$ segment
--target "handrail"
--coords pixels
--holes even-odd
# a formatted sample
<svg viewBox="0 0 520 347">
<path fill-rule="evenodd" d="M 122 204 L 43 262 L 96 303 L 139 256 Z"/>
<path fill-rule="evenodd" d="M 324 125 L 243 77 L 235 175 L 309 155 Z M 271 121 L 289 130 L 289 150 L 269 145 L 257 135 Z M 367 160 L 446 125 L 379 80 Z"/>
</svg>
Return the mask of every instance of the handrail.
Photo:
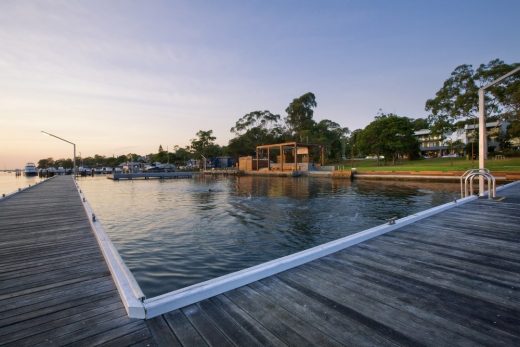
<svg viewBox="0 0 520 347">
<path fill-rule="evenodd" d="M 473 195 L 473 181 L 475 177 L 479 176 L 487 180 L 488 186 L 488 199 L 496 198 L 496 180 L 489 170 L 489 169 L 484 168 L 482 169 L 472 169 L 468 170 L 460 177 L 461 189 L 461 199 L 469 195 Z M 484 195 L 485 191 L 479 192 L 482 197 Z M 469 182 L 469 187 L 467 186 Z"/>
</svg>

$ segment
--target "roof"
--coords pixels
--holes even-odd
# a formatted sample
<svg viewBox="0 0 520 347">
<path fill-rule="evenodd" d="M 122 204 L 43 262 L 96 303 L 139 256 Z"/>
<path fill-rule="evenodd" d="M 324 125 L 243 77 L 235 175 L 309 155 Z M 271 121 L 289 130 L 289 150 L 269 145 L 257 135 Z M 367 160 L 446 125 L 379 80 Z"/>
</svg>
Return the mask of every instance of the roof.
<svg viewBox="0 0 520 347">
<path fill-rule="evenodd" d="M 415 130 L 414 135 L 418 136 L 419 135 L 426 135 L 431 133 L 432 132 L 428 129 L 422 129 L 417 131 L 416 132 Z"/>
<path fill-rule="evenodd" d="M 278 147 L 283 146 L 290 146 L 295 147 L 293 146 L 300 147 L 323 147 L 323 145 L 319 144 L 311 144 L 307 143 L 307 144 L 295 142 L 285 142 L 283 143 L 273 144 L 259 145 L 255 147 L 258 149 L 262 149 Z"/>
<path fill-rule="evenodd" d="M 496 127 L 500 125 L 500 123 L 499 121 L 496 121 L 492 122 L 487 122 L 486 124 L 486 128 Z M 467 129 L 477 129 L 479 126 L 479 124 L 466 124 L 464 128 Z"/>
</svg>

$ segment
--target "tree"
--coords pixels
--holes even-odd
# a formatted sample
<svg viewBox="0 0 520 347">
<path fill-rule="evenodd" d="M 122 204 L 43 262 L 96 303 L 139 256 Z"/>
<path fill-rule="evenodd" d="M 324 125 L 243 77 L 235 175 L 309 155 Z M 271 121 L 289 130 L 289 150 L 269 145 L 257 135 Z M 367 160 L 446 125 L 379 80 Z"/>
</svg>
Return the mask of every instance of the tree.
<svg viewBox="0 0 520 347">
<path fill-rule="evenodd" d="M 421 130 L 424 129 L 429 129 L 430 125 L 428 119 L 422 118 L 418 118 L 413 120 L 413 127 L 415 131 Z"/>
<path fill-rule="evenodd" d="M 54 164 L 56 167 L 71 168 L 73 167 L 73 163 L 72 159 L 65 159 L 61 158 L 63 159 L 57 159 L 54 163 Z"/>
<path fill-rule="evenodd" d="M 520 73 L 510 76 L 502 82 L 495 85 L 486 90 L 486 113 L 488 116 L 499 115 L 501 118 L 510 120 L 519 119 L 520 105 Z M 506 64 L 502 61 L 498 59 L 494 59 L 487 64 L 481 64 L 477 70 L 474 77 L 480 88 L 488 84 L 511 71 L 520 65 L 520 63 Z"/>
<path fill-rule="evenodd" d="M 217 138 L 212 135 L 214 130 L 209 130 L 205 131 L 200 129 L 197 133 L 197 138 L 191 140 L 191 149 L 197 158 L 198 157 L 202 156 L 209 157 L 219 155 L 220 149 L 214 142 Z"/>
<path fill-rule="evenodd" d="M 429 128 L 433 136 L 439 138 L 441 145 L 446 140 L 446 136 L 452 133 L 455 128 L 452 118 L 451 120 L 448 116 L 442 115 L 438 115 L 437 117 L 431 116 L 428 117 L 428 121 L 430 122 Z"/>
<path fill-rule="evenodd" d="M 169 152 L 164 150 L 161 144 L 160 146 L 159 144 L 158 153 L 154 154 L 151 154 L 148 156 L 150 161 L 155 162 L 157 162 L 164 163 L 168 161 L 168 158 Z"/>
<path fill-rule="evenodd" d="M 235 138 L 231 139 L 226 150 L 228 154 L 235 156 L 255 154 L 256 146 L 263 144 L 277 142 L 283 137 L 284 131 L 283 125 L 280 122 L 280 116 L 269 111 L 254 111 L 247 114 L 242 117 L 236 122 L 235 126 L 231 128 L 231 132 L 235 133 Z"/>
<path fill-rule="evenodd" d="M 50 167 L 54 167 L 54 162 L 53 158 L 50 157 L 45 159 L 40 159 L 38 162 L 38 168 L 43 169 L 49 168 Z"/>
<path fill-rule="evenodd" d="M 360 155 L 360 150 L 358 146 L 360 137 L 362 132 L 363 132 L 363 129 L 356 129 L 350 133 L 350 135 L 347 140 L 346 145 L 346 153 L 348 153 L 351 159 L 352 159 Z"/>
<path fill-rule="evenodd" d="M 303 142 L 310 133 L 315 124 L 313 117 L 314 112 L 313 110 L 317 105 L 315 95 L 311 91 L 297 98 L 293 99 L 285 111 L 287 112 L 286 122 L 293 137 L 298 141 Z"/>
<path fill-rule="evenodd" d="M 519 62 L 509 65 L 498 59 L 494 59 L 487 64 L 481 64 L 476 72 L 471 65 L 466 64 L 456 67 L 448 79 L 444 82 L 442 87 L 436 94 L 434 98 L 426 101 L 425 109 L 431 113 L 430 123 L 434 123 L 438 119 L 444 122 L 448 122 L 452 124 L 459 119 L 476 118 L 478 111 L 478 90 L 482 87 L 520 65 Z M 490 88 L 486 93 L 486 112 L 488 116 L 502 116 L 516 114 L 520 108 L 520 77 L 517 73 L 496 86 Z"/>
<path fill-rule="evenodd" d="M 348 128 L 342 127 L 337 123 L 327 119 L 325 119 L 314 125 L 311 135 L 311 141 L 314 143 L 318 143 L 325 146 L 327 150 L 327 155 L 328 159 L 340 160 L 342 158 L 344 149 L 343 146 L 347 136 L 350 132 Z"/>
<path fill-rule="evenodd" d="M 191 147 L 187 146 L 184 148 L 178 146 L 174 146 L 174 149 L 173 160 L 175 164 L 180 166 L 185 165 L 188 160 L 192 157 L 192 153 L 190 152 L 190 148 Z"/>
<path fill-rule="evenodd" d="M 255 128 L 250 129 L 245 133 L 230 140 L 227 147 L 227 151 L 231 156 L 251 155 L 255 154 L 256 146 L 263 144 L 280 142 L 280 137 L 275 134 L 264 129 L 255 127 Z"/>
<path fill-rule="evenodd" d="M 280 115 L 274 114 L 267 110 L 263 111 L 254 111 L 247 114 L 240 118 L 236 123 L 234 127 L 229 130 L 237 135 L 241 135 L 252 129 L 262 129 L 268 132 L 281 132 Z"/>
<path fill-rule="evenodd" d="M 405 156 L 412 157 L 416 156 L 419 151 L 419 145 L 417 140 L 414 135 L 413 124 L 412 120 L 408 118 L 398 116 L 394 114 L 386 114 L 382 113 L 374 118 L 376 119 L 364 128 L 361 133 L 357 135 L 357 145 L 360 150 L 367 154 L 375 154 L 378 158 L 379 165 L 379 158 L 382 154 L 387 162 L 387 158 L 392 158 L 393 165 L 400 156 Z"/>
<path fill-rule="evenodd" d="M 244 155 L 254 155 L 257 145 L 281 142 L 292 141 L 321 144 L 326 146 L 328 158 L 340 159 L 342 155 L 349 130 L 330 120 L 325 119 L 317 123 L 313 120 L 314 109 L 317 105 L 315 95 L 309 92 L 293 100 L 286 109 L 287 115 L 282 123 L 280 116 L 269 111 L 253 111 L 240 118 L 230 130 L 236 136 L 229 141 L 226 152 L 231 155 L 237 156 Z"/>
</svg>

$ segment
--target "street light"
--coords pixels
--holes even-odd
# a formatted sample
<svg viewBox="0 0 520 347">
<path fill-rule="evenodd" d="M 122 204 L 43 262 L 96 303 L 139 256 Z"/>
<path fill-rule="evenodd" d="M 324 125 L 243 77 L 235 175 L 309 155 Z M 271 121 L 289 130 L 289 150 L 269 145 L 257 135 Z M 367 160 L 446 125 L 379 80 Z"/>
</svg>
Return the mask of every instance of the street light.
<svg viewBox="0 0 520 347">
<path fill-rule="evenodd" d="M 73 145 L 73 175 L 75 178 L 76 172 L 76 147 L 75 143 L 72 142 L 55 135 L 49 133 L 42 130 L 41 132 L 48 135 L 56 138 L 63 141 Z"/>
</svg>

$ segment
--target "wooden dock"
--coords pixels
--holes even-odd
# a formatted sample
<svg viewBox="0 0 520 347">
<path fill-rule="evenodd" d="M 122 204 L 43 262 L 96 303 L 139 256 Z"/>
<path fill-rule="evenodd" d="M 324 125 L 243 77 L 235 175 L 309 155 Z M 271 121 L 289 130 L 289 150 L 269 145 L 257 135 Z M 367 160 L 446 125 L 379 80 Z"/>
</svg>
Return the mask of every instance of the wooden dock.
<svg viewBox="0 0 520 347">
<path fill-rule="evenodd" d="M 124 180 L 147 179 L 188 179 L 193 177 L 193 172 L 142 172 L 138 173 L 115 173 L 107 176 L 107 178 L 114 180 Z"/>
<path fill-rule="evenodd" d="M 520 346 L 520 184 L 500 193 L 507 198 L 500 202 L 480 199 L 427 218 L 386 234 L 298 267 L 152 319 L 147 322 L 158 342 L 165 345 L 201 346 L 205 345 L 272 346 L 288 345 L 309 346 L 480 346 Z"/>
<path fill-rule="evenodd" d="M 424 219 L 312 262 L 145 321 L 128 318 L 98 246 L 71 176 L 60 176 L 0 202 L 0 345 L 73 345 L 216 346 L 282 346 L 286 345 L 319 346 L 359 345 L 396 346 L 516 346 L 520 344 L 520 184 L 500 192 L 503 201 L 476 200 Z"/>
<path fill-rule="evenodd" d="M 224 176 L 239 176 L 243 174 L 243 172 L 235 168 L 228 168 L 224 169 L 212 169 L 202 170 L 201 173 L 205 175 Z"/>
<path fill-rule="evenodd" d="M 74 183 L 72 176 L 58 176 L 4 200 L 0 200 L 0 345 L 26 346 L 41 345 L 64 345 L 87 346 L 102 344 L 117 346 L 135 344 L 154 345 L 144 320 L 129 319 L 91 229 Z"/>
</svg>

